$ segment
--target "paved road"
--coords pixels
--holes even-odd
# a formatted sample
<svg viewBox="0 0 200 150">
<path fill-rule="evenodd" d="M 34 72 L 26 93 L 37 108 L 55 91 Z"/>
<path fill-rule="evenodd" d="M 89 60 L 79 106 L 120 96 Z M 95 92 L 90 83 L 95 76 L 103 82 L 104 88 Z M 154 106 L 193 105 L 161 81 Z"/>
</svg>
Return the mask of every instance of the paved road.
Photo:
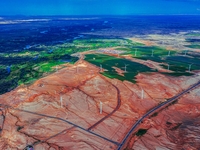
<svg viewBox="0 0 200 150">
<path fill-rule="evenodd" d="M 160 108 L 165 107 L 169 104 L 173 102 L 188 92 L 193 89 L 199 86 L 200 84 L 200 80 L 199 82 L 193 85 L 187 89 L 183 91 L 177 95 L 169 99 L 168 101 L 164 102 L 161 104 L 152 109 L 141 117 L 132 127 L 128 133 L 126 135 L 121 143 L 118 148 L 118 150 L 122 150 L 121 149 L 129 137 L 133 132 L 140 124 L 144 119 L 154 112 L 155 112 L 160 109 Z"/>
<path fill-rule="evenodd" d="M 20 109 L 16 108 L 14 108 L 8 105 L 0 104 L 0 106 L 9 108 L 15 110 L 24 112 L 40 116 L 47 117 L 53 119 L 59 120 L 67 123 L 71 125 L 73 125 L 73 126 L 85 131 L 98 137 L 112 143 L 116 145 L 119 145 L 119 143 L 115 141 L 109 139 L 98 134 L 88 130 L 84 128 L 69 121 L 58 117 L 51 116 L 44 114 L 34 112 Z"/>
<path fill-rule="evenodd" d="M 113 115 L 120 107 L 121 105 L 120 92 L 118 88 L 114 85 L 112 83 L 112 85 L 117 91 L 117 97 L 118 101 L 117 99 L 117 105 L 113 111 L 101 119 L 93 125 L 92 126 L 87 129 L 90 130 L 102 122 L 106 119 Z"/>
</svg>

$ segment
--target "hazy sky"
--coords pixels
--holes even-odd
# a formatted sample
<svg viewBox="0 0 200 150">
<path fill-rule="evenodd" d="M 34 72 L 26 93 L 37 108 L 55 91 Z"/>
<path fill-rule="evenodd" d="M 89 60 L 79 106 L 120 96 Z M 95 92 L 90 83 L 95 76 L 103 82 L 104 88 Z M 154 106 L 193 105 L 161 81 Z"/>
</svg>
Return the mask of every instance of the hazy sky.
<svg viewBox="0 0 200 150">
<path fill-rule="evenodd" d="M 123 15 L 130 14 L 128 15 L 135 14 L 200 14 L 200 0 L 0 0 L 0 15 Z"/>
</svg>

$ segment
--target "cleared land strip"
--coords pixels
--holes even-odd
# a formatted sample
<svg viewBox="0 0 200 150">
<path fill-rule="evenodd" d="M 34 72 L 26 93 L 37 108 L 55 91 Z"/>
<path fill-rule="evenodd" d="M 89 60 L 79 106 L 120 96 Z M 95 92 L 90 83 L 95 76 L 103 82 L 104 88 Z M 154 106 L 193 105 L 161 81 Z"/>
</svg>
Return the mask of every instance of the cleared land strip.
<svg viewBox="0 0 200 150">
<path fill-rule="evenodd" d="M 183 91 L 177 95 L 169 99 L 168 101 L 164 102 L 161 104 L 155 107 L 145 114 L 134 124 L 130 130 L 126 135 L 120 145 L 119 145 L 117 150 L 121 150 L 122 149 L 124 145 L 127 141 L 130 136 L 134 131 L 136 128 L 137 130 L 137 128 L 144 119 L 153 113 L 154 113 L 162 108 L 167 106 L 178 99 L 179 98 L 185 94 L 193 89 L 198 87 L 200 85 L 200 81 L 198 82 L 187 89 Z"/>
</svg>

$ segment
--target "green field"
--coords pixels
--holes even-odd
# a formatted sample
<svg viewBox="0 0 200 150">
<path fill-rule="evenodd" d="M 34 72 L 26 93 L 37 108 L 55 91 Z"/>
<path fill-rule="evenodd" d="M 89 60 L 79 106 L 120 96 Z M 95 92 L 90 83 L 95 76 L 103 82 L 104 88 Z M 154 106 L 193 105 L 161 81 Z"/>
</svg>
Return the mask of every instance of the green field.
<svg viewBox="0 0 200 150">
<path fill-rule="evenodd" d="M 196 44 L 191 44 L 193 45 L 186 45 L 186 47 L 197 49 L 200 49 L 200 45 Z"/>
<path fill-rule="evenodd" d="M 74 64 L 78 59 L 77 57 L 71 57 L 70 55 L 74 53 L 86 51 L 91 50 L 96 50 L 102 48 L 117 47 L 116 50 L 124 51 L 121 55 L 128 54 L 138 59 L 150 60 L 164 64 L 160 65 L 164 68 L 169 67 L 165 64 L 170 64 L 170 70 L 174 71 L 173 73 L 169 73 L 169 75 L 174 75 L 178 76 L 183 75 L 193 75 L 188 72 L 188 65 L 192 63 L 191 71 L 194 70 L 199 70 L 199 57 L 188 53 L 187 56 L 191 57 L 175 57 L 176 51 L 170 51 L 170 57 L 168 57 L 169 51 L 161 47 L 155 46 L 146 46 L 140 43 L 134 42 L 130 40 L 126 39 L 105 39 L 76 39 L 70 42 L 54 45 L 44 46 L 46 45 L 39 45 L 39 46 L 17 52 L 9 53 L 0 53 L 0 84 L 2 85 L 0 89 L 0 95 L 12 89 L 21 84 L 30 83 L 38 79 L 44 75 L 54 72 L 56 67 L 55 66 L 63 64 L 67 62 Z M 129 60 L 112 57 L 107 55 L 99 54 L 99 55 L 91 54 L 86 56 L 86 60 L 98 66 L 101 64 L 106 71 L 102 72 L 102 74 L 110 78 L 116 78 L 122 80 L 127 80 L 135 83 L 135 77 L 138 73 L 143 72 L 151 72 L 156 71 L 141 64 L 129 61 Z M 123 74 L 124 76 L 118 74 L 113 67 L 121 68 L 120 69 L 125 71 L 125 63 L 127 66 L 127 71 Z M 11 71 L 9 74 L 6 70 L 6 66 L 11 66 Z"/>
<path fill-rule="evenodd" d="M 159 57 L 163 56 L 167 56 L 169 53 L 169 51 L 163 48 L 155 46 L 137 46 L 133 47 L 125 52 L 125 54 L 129 54 L 133 56 L 131 57 L 137 57 L 150 56 Z M 176 53 L 175 51 L 170 51 L 170 55 L 172 55 Z"/>
<path fill-rule="evenodd" d="M 167 57 L 161 57 L 163 58 L 157 57 L 140 57 L 139 59 L 147 60 L 151 60 L 162 64 L 159 65 L 166 69 L 168 69 L 168 64 L 169 66 L 169 70 L 174 71 L 171 73 L 163 73 L 166 74 L 174 76 L 188 76 L 193 75 L 193 73 L 189 73 L 189 65 L 191 65 L 190 71 L 197 70 L 199 70 L 200 68 L 199 59 L 186 57 L 184 56 L 171 56 Z"/>
<path fill-rule="evenodd" d="M 76 39 L 71 42 L 60 44 L 47 46 L 43 45 L 39 45 L 39 46 L 17 52 L 9 53 L 1 53 L 0 56 L 0 86 L 1 84 L 0 90 L 0 94 L 6 93 L 21 84 L 27 84 L 32 82 L 38 79 L 44 75 L 54 72 L 56 67 L 55 66 L 63 64 L 67 62 L 74 64 L 78 59 L 77 57 L 71 57 L 70 55 L 74 53 L 97 49 L 99 48 L 103 48 L 119 46 L 127 46 L 133 44 L 129 40 L 123 39 Z M 9 74 L 6 69 L 7 66 L 11 66 L 11 71 Z"/>
<path fill-rule="evenodd" d="M 181 76 L 185 75 L 186 76 L 193 75 L 193 74 L 189 72 L 189 65 L 192 64 L 191 67 L 190 71 L 197 70 L 199 70 L 200 68 L 200 57 L 194 56 L 192 56 L 188 54 L 185 56 L 176 56 L 177 52 L 175 51 L 170 51 L 170 54 L 168 50 L 155 46 L 137 46 L 130 49 L 125 49 L 124 48 L 125 52 L 124 54 L 128 54 L 135 58 L 145 60 L 149 60 L 160 63 L 163 68 L 168 69 L 168 63 L 170 65 L 168 70 L 174 71 L 171 73 L 163 73 L 166 74 L 174 76 Z M 184 51 L 181 53 L 183 54 L 186 52 Z"/>
<path fill-rule="evenodd" d="M 95 65 L 100 67 L 101 64 L 102 66 L 102 68 L 106 70 L 102 73 L 102 74 L 110 78 L 116 78 L 123 81 L 123 80 L 127 80 L 133 82 L 135 82 L 135 77 L 138 73 L 145 72 L 155 72 L 152 69 L 144 65 L 134 62 L 125 59 L 117 58 L 112 56 L 101 54 L 88 54 L 87 56 L 86 54 L 85 60 Z M 123 74 L 124 76 L 118 74 L 113 67 L 116 67 L 120 69 L 125 71 L 125 65 L 127 65 L 127 68 L 125 73 Z"/>
</svg>

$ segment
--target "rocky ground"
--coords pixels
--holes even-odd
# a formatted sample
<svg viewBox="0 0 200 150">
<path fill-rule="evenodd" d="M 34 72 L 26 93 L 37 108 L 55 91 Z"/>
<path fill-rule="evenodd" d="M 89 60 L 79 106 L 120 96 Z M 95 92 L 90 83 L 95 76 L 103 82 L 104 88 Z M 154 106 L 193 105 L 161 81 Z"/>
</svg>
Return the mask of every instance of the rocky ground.
<svg viewBox="0 0 200 150">
<path fill-rule="evenodd" d="M 5 150 L 9 149 L 18 150 L 24 149 L 28 145 L 33 145 L 36 150 L 75 150 L 79 149 L 84 150 L 101 150 L 117 149 L 117 143 L 120 143 L 135 121 L 150 109 L 169 98 L 175 95 L 195 83 L 199 80 L 199 76 L 174 78 L 157 73 L 137 74 L 137 83 L 135 84 L 125 81 L 120 81 L 116 79 L 109 79 L 101 75 L 99 68 L 80 59 L 76 64 L 60 70 L 59 71 L 41 79 L 29 86 L 22 86 L 10 92 L 0 96 L 1 110 L 0 122 L 1 128 L 0 149 Z M 148 132 L 140 138 L 134 137 L 129 144 L 129 148 L 140 149 L 156 146 L 161 143 L 160 147 L 173 148 L 179 145 L 185 146 L 180 143 L 190 137 L 190 143 L 193 139 L 197 140 L 198 127 L 194 125 L 198 123 L 199 118 L 192 122 L 198 115 L 199 107 L 197 103 L 198 91 L 197 89 L 181 99 L 180 103 L 170 107 L 162 112 L 157 116 L 149 120 L 151 126 L 147 125 L 143 127 L 148 128 Z M 100 115 L 100 102 L 102 102 L 103 111 Z M 184 137 L 180 141 L 176 141 L 177 137 Z M 141 94 L 142 88 L 144 91 L 144 97 L 142 98 Z M 186 146 L 190 145 L 194 147 L 194 145 L 185 143 Z M 182 133 L 180 128 L 184 129 Z M 186 137 L 181 136 L 188 134 Z M 95 125 L 100 119 L 101 121 Z M 148 145 L 143 144 L 149 142 Z M 173 130 L 178 125 L 177 129 Z M 108 116 L 111 112 L 113 114 Z M 147 142 L 142 141 L 147 140 Z"/>
<path fill-rule="evenodd" d="M 197 88 L 179 99 L 178 103 L 174 104 L 159 112 L 157 116 L 151 118 L 146 120 L 144 124 L 140 127 L 148 131 L 142 136 L 133 136 L 129 143 L 127 149 L 142 150 L 172 150 L 170 149 L 177 150 L 200 150 L 200 127 L 199 129 L 200 121 L 200 100 L 199 102 L 200 94 L 200 88 Z"/>
</svg>

